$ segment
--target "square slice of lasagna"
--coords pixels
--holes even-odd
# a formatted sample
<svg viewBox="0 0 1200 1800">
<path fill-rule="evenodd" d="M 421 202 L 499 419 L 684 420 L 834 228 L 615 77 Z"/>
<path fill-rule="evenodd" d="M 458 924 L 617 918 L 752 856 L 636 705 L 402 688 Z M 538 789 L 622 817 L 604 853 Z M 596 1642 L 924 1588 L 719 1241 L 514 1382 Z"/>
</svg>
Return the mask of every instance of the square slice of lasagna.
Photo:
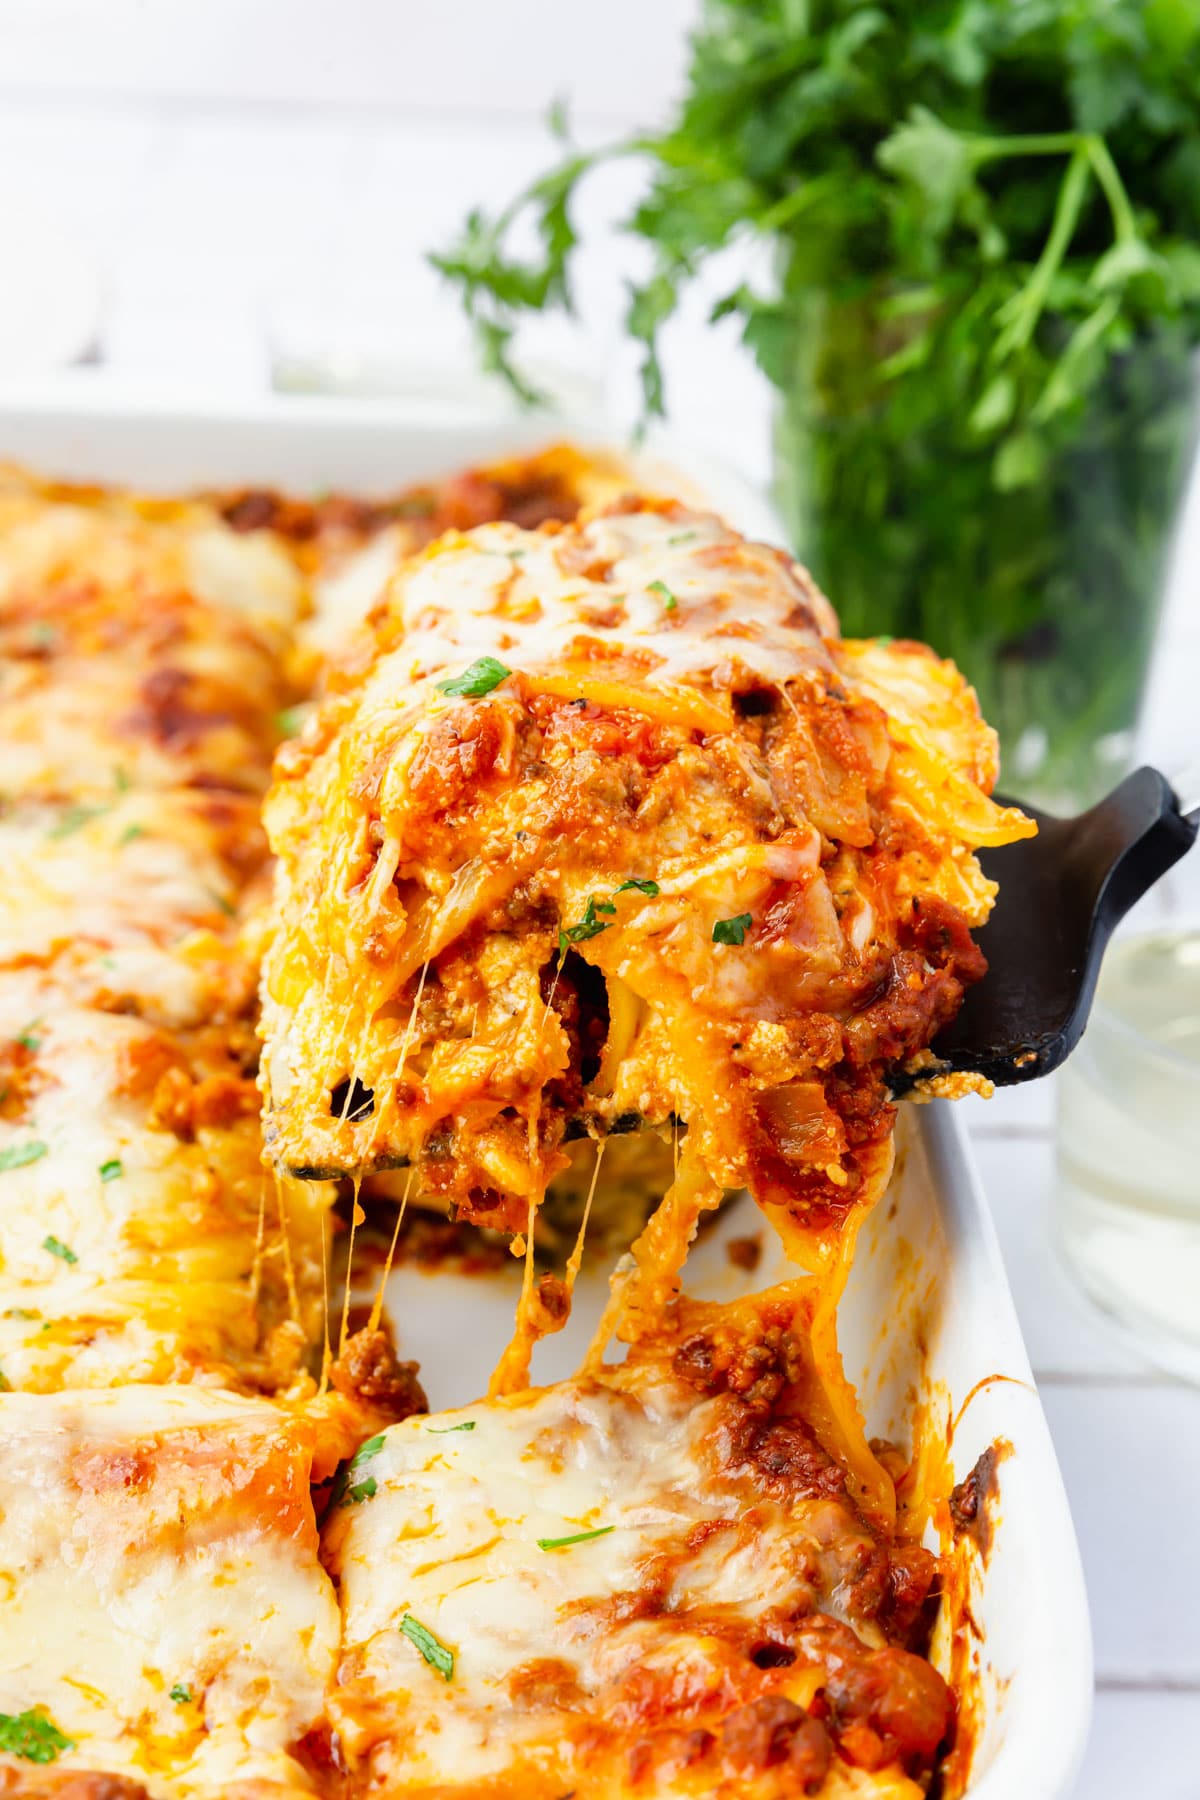
<svg viewBox="0 0 1200 1800">
<path fill-rule="evenodd" d="M 531 532 L 503 522 L 446 535 L 397 569 L 305 733 L 281 752 L 265 818 L 278 865 L 277 900 L 262 984 L 267 1146 L 276 1165 L 309 1177 L 410 1164 L 422 1190 L 478 1222 L 524 1233 L 570 1137 L 683 1124 L 714 1193 L 747 1186 L 809 1252 L 882 1188 L 890 1163 L 889 1071 L 920 1055 L 985 966 L 969 932 L 987 916 L 993 894 L 972 852 L 1034 829 L 1021 815 L 991 802 L 996 743 L 962 677 L 917 644 L 843 643 L 828 603 L 791 559 L 675 502 L 629 501 Z"/>
</svg>

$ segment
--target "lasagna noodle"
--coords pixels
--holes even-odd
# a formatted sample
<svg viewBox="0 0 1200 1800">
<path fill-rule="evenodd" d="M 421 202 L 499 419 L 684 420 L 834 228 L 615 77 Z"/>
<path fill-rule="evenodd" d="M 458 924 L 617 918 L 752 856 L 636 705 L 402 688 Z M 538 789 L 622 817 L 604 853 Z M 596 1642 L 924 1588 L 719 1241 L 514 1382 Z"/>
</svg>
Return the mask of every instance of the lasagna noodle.
<svg viewBox="0 0 1200 1800">
<path fill-rule="evenodd" d="M 574 1792 L 582 1800 L 630 1794 L 867 1797 L 916 1800 L 950 1720 L 950 1697 L 936 1672 L 905 1648 L 918 1622 L 936 1560 L 911 1539 L 865 1523 L 847 1495 L 843 1474 L 805 1425 L 807 1323 L 790 1288 L 737 1307 L 674 1307 L 655 1339 L 637 1345 L 622 1368 L 394 1427 L 360 1451 L 348 1488 L 323 1527 L 324 1555 L 343 1605 L 343 1651 L 329 1713 L 356 1788 L 397 1795 L 517 1792 L 531 1800 Z"/>
</svg>

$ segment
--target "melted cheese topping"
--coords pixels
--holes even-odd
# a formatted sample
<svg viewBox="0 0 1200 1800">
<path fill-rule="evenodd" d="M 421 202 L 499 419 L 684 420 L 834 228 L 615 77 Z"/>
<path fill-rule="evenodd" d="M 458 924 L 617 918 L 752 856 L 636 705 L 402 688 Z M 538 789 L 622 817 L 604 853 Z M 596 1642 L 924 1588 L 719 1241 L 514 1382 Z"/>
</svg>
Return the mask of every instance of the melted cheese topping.
<svg viewBox="0 0 1200 1800">
<path fill-rule="evenodd" d="M 279 732 L 274 712 L 288 695 L 281 658 L 304 601 L 303 580 L 288 551 L 262 534 L 237 534 L 208 506 L 44 486 L 7 471 L 0 475 L 0 825 L 6 880 L 0 905 L 0 1348 L 3 1384 L 41 1392 L 122 1382 L 193 1381 L 275 1391 L 306 1380 L 303 1363 L 320 1335 L 329 1189 L 283 1197 L 262 1170 L 253 1071 L 254 964 L 237 940 L 238 915 L 266 859 L 255 803 Z"/>
<path fill-rule="evenodd" d="M 8 1091 L 0 1112 L 0 1367 L 9 1385 L 41 1389 L 110 1381 L 202 1379 L 277 1386 L 294 1376 L 299 1355 L 320 1331 L 322 1231 L 331 1195 L 302 1185 L 289 1200 L 285 1239 L 274 1190 L 262 1169 L 254 1087 L 223 1051 L 223 1041 L 156 1030 L 136 1018 L 73 1007 L 35 975 L 0 974 L 0 1050 Z"/>
<path fill-rule="evenodd" d="M 261 862 L 264 849 L 253 802 L 239 795 L 115 792 L 103 806 L 24 804 L 0 816 L 0 860 L 6 876 L 0 891 L 0 966 L 69 964 L 65 978 L 74 996 L 111 1010 L 135 1010 L 165 1024 L 194 1025 L 247 1010 L 252 1002 L 255 970 L 234 943 L 234 921 L 247 875 Z"/>
<path fill-rule="evenodd" d="M 876 1545 L 834 1484 L 770 1474 L 781 1465 L 743 1402 L 728 1393 L 706 1400 L 672 1374 L 660 1350 L 621 1370 L 392 1427 L 352 1473 L 373 1488 L 334 1510 L 324 1532 L 325 1555 L 343 1596 L 343 1652 L 330 1712 L 353 1773 L 393 1793 L 475 1794 L 486 1788 L 540 1798 L 570 1790 L 588 1798 L 629 1793 L 634 1751 L 643 1757 L 646 1790 L 663 1795 L 797 1793 L 783 1754 L 739 1752 L 740 1732 L 770 1704 L 809 1707 L 843 1655 L 870 1657 L 887 1642 L 856 1581 Z M 895 1764 L 866 1771 L 832 1757 L 824 1780 L 802 1791 L 915 1798 L 921 1790 Z M 449 1680 L 402 1627 L 407 1618 L 454 1658 Z M 831 1619 L 858 1634 L 826 1635 Z"/>
<path fill-rule="evenodd" d="M 822 637 L 835 635 L 836 623 L 825 599 L 781 552 L 737 538 L 711 514 L 667 518 L 651 511 L 594 518 L 573 532 L 539 536 L 502 523 L 480 527 L 469 535 L 447 534 L 426 557 L 393 580 L 385 600 L 384 645 L 397 644 L 397 660 L 378 668 L 363 688 L 365 708 L 393 699 L 400 683 L 414 683 L 490 654 L 529 674 L 592 659 L 597 644 L 617 643 L 631 659 L 648 656 L 652 687 L 667 690 L 700 677 L 717 690 L 733 685 L 735 666 L 750 670 L 765 683 L 784 683 L 828 663 Z"/>
<path fill-rule="evenodd" d="M 34 592 L 48 593 L 77 583 L 116 593 L 187 592 L 224 615 L 228 623 L 241 622 L 262 633 L 282 653 L 298 618 L 302 589 L 294 564 L 286 549 L 265 532 L 242 533 L 229 529 L 212 506 L 200 502 L 40 481 L 16 467 L 0 465 L 0 610 L 6 611 Z"/>
<path fill-rule="evenodd" d="M 281 671 L 280 655 L 303 602 L 303 583 L 284 551 L 259 534 L 238 535 L 206 507 L 94 497 L 85 505 L 10 476 L 0 480 L 0 795 L 60 795 L 76 801 L 111 795 L 115 784 L 161 787 L 182 783 L 257 789 L 278 732 L 274 718 L 289 697 Z"/>
<path fill-rule="evenodd" d="M 74 1746 L 59 1759 L 61 1773 L 99 1768 L 131 1777 L 159 1797 L 248 1790 L 257 1781 L 280 1791 L 310 1791 L 291 1751 L 321 1716 L 337 1653 L 338 1615 L 333 1590 L 320 1565 L 308 1491 L 313 1450 L 311 1426 L 269 1405 L 191 1389 L 143 1388 L 87 1395 L 5 1396 L 0 1416 L 0 1711 L 12 1716 L 40 1706 Z M 23 1764 L 0 1755 L 5 1775 L 19 1777 Z"/>
</svg>

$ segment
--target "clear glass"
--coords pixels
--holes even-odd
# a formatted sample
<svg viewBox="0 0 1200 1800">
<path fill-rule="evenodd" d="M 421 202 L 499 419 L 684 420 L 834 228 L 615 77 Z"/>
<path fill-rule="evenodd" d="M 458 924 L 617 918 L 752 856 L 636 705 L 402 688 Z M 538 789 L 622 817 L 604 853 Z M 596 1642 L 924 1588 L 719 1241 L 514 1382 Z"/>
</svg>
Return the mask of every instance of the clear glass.
<svg viewBox="0 0 1200 1800">
<path fill-rule="evenodd" d="M 1200 1381 L 1200 931 L 1162 931 L 1116 941 L 1107 954 L 1093 1015 L 1081 1044 L 1058 1077 L 1057 1166 L 1057 1226 L 1062 1253 L 1092 1299 L 1129 1332 L 1152 1359 L 1175 1373 Z"/>
<path fill-rule="evenodd" d="M 1003 791 L 1061 815 L 1081 810 L 1106 792 L 1128 771 L 1165 582 L 1168 556 L 1194 447 L 1196 374 L 1191 348 L 1170 332 L 1148 335 L 1113 361 L 1083 407 L 1025 445 L 1023 460 L 1000 440 L 974 437 L 942 374 L 919 406 L 875 373 L 898 338 L 883 295 L 847 302 L 815 292 L 796 297 L 804 322 L 776 418 L 774 487 L 795 550 L 832 597 L 847 636 L 890 635 L 921 640 L 955 661 L 977 690 L 984 715 L 1000 733 Z"/>
</svg>

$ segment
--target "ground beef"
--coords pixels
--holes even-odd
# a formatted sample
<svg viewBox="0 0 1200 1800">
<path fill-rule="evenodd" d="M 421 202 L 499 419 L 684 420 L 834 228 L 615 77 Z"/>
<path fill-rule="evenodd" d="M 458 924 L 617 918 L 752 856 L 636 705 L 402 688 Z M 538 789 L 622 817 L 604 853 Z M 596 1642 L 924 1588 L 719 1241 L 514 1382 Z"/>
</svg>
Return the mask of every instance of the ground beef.
<svg viewBox="0 0 1200 1800">
<path fill-rule="evenodd" d="M 751 1780 L 761 1770 L 786 1764 L 799 1793 L 814 1794 L 823 1782 L 831 1757 L 831 1743 L 823 1725 L 784 1695 L 767 1695 L 727 1715 L 721 1730 L 721 1754 L 728 1770 L 736 1776 Z"/>
<path fill-rule="evenodd" d="M 338 1392 L 378 1406 L 396 1420 L 428 1411 L 428 1403 L 418 1378 L 418 1363 L 399 1362 L 388 1334 L 381 1329 L 369 1330 L 364 1329 L 349 1338 L 341 1355 L 331 1364 L 330 1379 Z"/>
</svg>

